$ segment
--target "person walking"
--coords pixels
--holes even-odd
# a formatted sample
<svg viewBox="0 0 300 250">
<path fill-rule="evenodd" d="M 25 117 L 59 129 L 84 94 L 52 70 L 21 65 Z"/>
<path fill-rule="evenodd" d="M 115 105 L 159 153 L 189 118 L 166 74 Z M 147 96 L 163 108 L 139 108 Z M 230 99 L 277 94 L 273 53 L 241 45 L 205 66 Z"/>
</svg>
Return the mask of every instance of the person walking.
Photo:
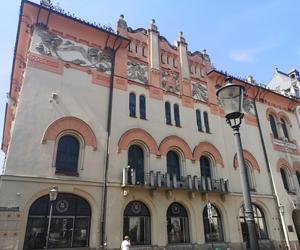
<svg viewBox="0 0 300 250">
<path fill-rule="evenodd" d="M 130 248 L 130 244 L 131 246 L 129 238 L 127 235 L 123 237 L 125 238 L 124 239 L 121 244 L 121 250 L 129 250 Z"/>
</svg>

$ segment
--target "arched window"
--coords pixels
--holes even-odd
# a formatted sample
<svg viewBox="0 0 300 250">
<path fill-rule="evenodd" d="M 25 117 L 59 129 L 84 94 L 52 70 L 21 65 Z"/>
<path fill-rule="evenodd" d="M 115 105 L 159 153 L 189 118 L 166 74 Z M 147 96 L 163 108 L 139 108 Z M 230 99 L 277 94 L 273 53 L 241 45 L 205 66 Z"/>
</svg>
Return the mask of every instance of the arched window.
<svg viewBox="0 0 300 250">
<path fill-rule="evenodd" d="M 123 220 L 123 233 L 124 237 L 125 235 L 129 236 L 132 245 L 150 245 L 151 243 L 150 217 L 150 214 L 148 209 L 145 205 L 144 203 L 137 201 L 131 201 L 126 207 L 124 211 Z"/>
<path fill-rule="evenodd" d="M 198 130 L 198 131 L 202 131 L 201 115 L 201 114 L 199 110 L 196 110 L 196 119 Z"/>
<path fill-rule="evenodd" d="M 140 117 L 142 119 L 146 119 L 146 109 L 145 96 L 141 95 L 140 94 L 139 101 Z"/>
<path fill-rule="evenodd" d="M 165 102 L 165 112 L 166 124 L 172 125 L 170 124 L 172 124 L 171 119 L 171 109 L 170 104 L 169 102 Z"/>
<path fill-rule="evenodd" d="M 254 175 L 253 177 L 254 173 L 253 170 L 251 166 L 248 162 L 245 162 L 246 172 L 246 176 L 248 181 L 249 187 L 249 188 L 251 191 L 255 191 L 255 184 Z"/>
<path fill-rule="evenodd" d="M 203 219 L 205 235 L 205 241 L 208 242 L 222 242 L 223 240 L 223 233 L 221 217 L 219 212 L 217 208 L 213 205 L 209 203 L 210 204 L 206 205 L 203 211 Z"/>
<path fill-rule="evenodd" d="M 204 119 L 205 131 L 208 133 L 210 133 L 209 123 L 208 114 L 209 113 L 205 112 L 203 113 Z"/>
<path fill-rule="evenodd" d="M 167 227 L 168 239 L 168 243 L 188 243 L 189 241 L 189 233 L 188 218 L 187 213 L 184 207 L 178 203 L 174 202 L 169 207 L 167 211 Z"/>
<path fill-rule="evenodd" d="M 210 160 L 205 156 L 201 156 L 200 159 L 200 166 L 201 176 L 206 177 L 212 178 L 210 177 L 212 177 L 211 172 Z"/>
<path fill-rule="evenodd" d="M 90 226 L 91 210 L 89 205 L 86 200 L 73 194 L 59 193 L 57 198 L 54 202 L 53 207 L 51 224 L 49 238 L 49 248 L 70 248 L 89 247 L 89 242 Z M 50 208 L 49 195 L 45 195 L 35 201 L 30 208 L 28 217 L 26 233 L 24 243 L 24 250 L 41 249 L 45 248 L 46 239 Z"/>
<path fill-rule="evenodd" d="M 176 175 L 176 179 L 179 180 L 180 180 L 180 168 L 179 157 L 177 153 L 173 151 L 169 151 L 167 154 L 167 173 L 169 173 L 172 179 L 173 174 L 174 175 Z"/>
<path fill-rule="evenodd" d="M 129 183 L 134 184 L 143 184 L 144 182 L 144 152 L 142 148 L 136 145 L 131 145 L 128 151 L 128 166 L 130 166 L 129 175 Z M 131 172 L 131 170 L 134 170 L 135 172 L 136 179 L 136 183 L 131 183 L 133 182 Z"/>
<path fill-rule="evenodd" d="M 284 137 L 289 141 L 290 141 L 290 139 L 287 126 L 286 122 L 281 118 L 280 120 L 281 122 L 281 126 Z"/>
<path fill-rule="evenodd" d="M 130 93 L 129 98 L 129 111 L 130 117 L 136 117 L 136 97 L 134 93 Z"/>
<path fill-rule="evenodd" d="M 55 165 L 56 169 L 56 172 L 77 173 L 78 162 L 79 154 L 79 148 L 80 144 L 78 140 L 74 136 L 70 135 L 63 135 L 59 140 L 57 148 L 56 161 Z"/>
<path fill-rule="evenodd" d="M 268 239 L 268 234 L 266 224 L 265 217 L 262 211 L 257 205 L 253 204 L 252 205 L 254 219 L 257 238 L 260 240 Z M 249 234 L 247 225 L 245 217 L 245 210 L 243 205 L 240 209 L 239 218 L 240 216 L 240 222 L 242 233 L 243 241 L 246 242 L 249 247 Z"/>
<path fill-rule="evenodd" d="M 287 191 L 289 192 L 290 191 L 289 186 L 288 177 L 286 171 L 282 168 L 280 168 L 280 171 L 284 187 L 286 190 Z"/>
<path fill-rule="evenodd" d="M 270 125 L 274 138 L 275 138 L 279 139 L 278 138 L 277 126 L 274 118 L 270 113 L 269 118 Z"/>
<path fill-rule="evenodd" d="M 296 171 L 296 174 L 299 186 L 300 186 L 300 175 L 299 171 Z"/>
<path fill-rule="evenodd" d="M 174 104 L 174 114 L 175 122 L 175 126 L 180 127 L 180 119 L 179 108 L 178 104 Z"/>
</svg>

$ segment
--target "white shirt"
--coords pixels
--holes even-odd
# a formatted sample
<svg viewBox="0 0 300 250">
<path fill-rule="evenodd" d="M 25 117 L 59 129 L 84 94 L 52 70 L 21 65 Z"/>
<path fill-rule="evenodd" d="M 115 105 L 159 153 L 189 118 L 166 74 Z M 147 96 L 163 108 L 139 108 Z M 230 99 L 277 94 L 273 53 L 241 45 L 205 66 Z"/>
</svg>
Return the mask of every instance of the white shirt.
<svg viewBox="0 0 300 250">
<path fill-rule="evenodd" d="M 129 250 L 130 248 L 130 242 L 127 240 L 123 240 L 121 244 L 121 250 Z"/>
</svg>

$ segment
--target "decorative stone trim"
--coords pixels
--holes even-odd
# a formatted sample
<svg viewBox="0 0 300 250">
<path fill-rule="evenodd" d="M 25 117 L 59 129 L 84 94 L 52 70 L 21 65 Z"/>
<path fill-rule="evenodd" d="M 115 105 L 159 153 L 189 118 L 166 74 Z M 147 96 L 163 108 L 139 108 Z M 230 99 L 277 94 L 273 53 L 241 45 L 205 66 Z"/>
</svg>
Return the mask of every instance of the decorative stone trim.
<svg viewBox="0 0 300 250">
<path fill-rule="evenodd" d="M 258 163 L 254 156 L 248 151 L 247 150 L 243 150 L 244 159 L 250 162 L 251 166 L 253 169 L 258 171 L 259 174 L 260 172 L 260 168 Z M 237 154 L 235 154 L 233 162 L 234 168 L 237 169 L 238 167 Z"/>
<path fill-rule="evenodd" d="M 96 137 L 89 125 L 80 119 L 75 117 L 62 117 L 50 124 L 48 128 L 45 131 L 42 140 L 42 144 L 45 144 L 47 140 L 56 140 L 57 136 L 62 132 L 66 130 L 73 130 L 77 132 L 82 136 L 84 140 L 86 145 L 92 146 L 94 151 L 97 149 Z"/>
<path fill-rule="evenodd" d="M 281 158 L 277 161 L 276 168 L 277 172 L 280 172 L 281 167 L 282 168 L 286 168 L 288 169 L 290 173 L 294 173 L 295 172 L 291 166 L 288 161 L 282 158 Z"/>
<path fill-rule="evenodd" d="M 213 157 L 217 164 L 222 165 L 220 166 L 224 167 L 224 162 L 222 157 L 219 151 L 215 146 L 208 142 L 201 142 L 194 148 L 193 155 L 193 159 L 195 160 L 199 160 L 202 155 L 206 152 L 208 153 Z"/>
</svg>

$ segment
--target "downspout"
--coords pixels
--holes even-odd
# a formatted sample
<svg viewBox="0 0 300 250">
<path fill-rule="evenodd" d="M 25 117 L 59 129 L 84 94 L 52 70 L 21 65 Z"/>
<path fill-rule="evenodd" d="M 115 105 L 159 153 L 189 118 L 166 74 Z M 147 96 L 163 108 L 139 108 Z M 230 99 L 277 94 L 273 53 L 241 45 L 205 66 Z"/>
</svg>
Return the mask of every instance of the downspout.
<svg viewBox="0 0 300 250">
<path fill-rule="evenodd" d="M 254 105 L 255 113 L 258 125 L 261 143 L 262 145 L 264 157 L 268 172 L 271 183 L 271 187 L 273 195 L 275 199 L 277 207 L 276 211 L 280 219 L 279 222 L 281 228 L 281 232 L 283 232 L 285 241 L 288 248 L 286 249 L 291 249 L 290 246 L 289 239 L 283 214 L 283 212 L 280 212 L 281 205 L 280 202 L 277 192 L 276 186 L 274 182 L 274 178 L 272 174 L 266 149 L 265 143 L 263 137 L 262 130 L 259 117 L 258 115 L 256 103 L 256 99 L 258 95 L 260 90 L 258 88 L 258 90 L 255 97 L 254 98 Z"/>
<path fill-rule="evenodd" d="M 116 53 L 121 46 L 123 41 L 123 38 L 119 37 L 117 37 L 112 47 L 105 46 L 107 47 L 105 49 L 111 57 L 111 72 L 109 86 L 109 95 L 108 106 L 107 129 L 106 152 L 105 162 L 104 177 L 104 186 L 102 195 L 103 207 L 102 205 L 101 222 L 100 226 L 101 228 L 101 240 L 100 245 L 105 248 L 107 243 L 106 240 L 106 224 L 107 202 L 107 185 L 108 181 L 107 179 L 109 163 L 110 152 L 109 151 L 110 141 L 111 131 L 112 111 L 113 97 L 114 81 L 115 61 Z M 115 46 L 118 39 L 118 38 L 122 38 L 119 44 L 116 48 Z M 108 37 L 106 42 L 108 42 L 109 36 Z"/>
</svg>

